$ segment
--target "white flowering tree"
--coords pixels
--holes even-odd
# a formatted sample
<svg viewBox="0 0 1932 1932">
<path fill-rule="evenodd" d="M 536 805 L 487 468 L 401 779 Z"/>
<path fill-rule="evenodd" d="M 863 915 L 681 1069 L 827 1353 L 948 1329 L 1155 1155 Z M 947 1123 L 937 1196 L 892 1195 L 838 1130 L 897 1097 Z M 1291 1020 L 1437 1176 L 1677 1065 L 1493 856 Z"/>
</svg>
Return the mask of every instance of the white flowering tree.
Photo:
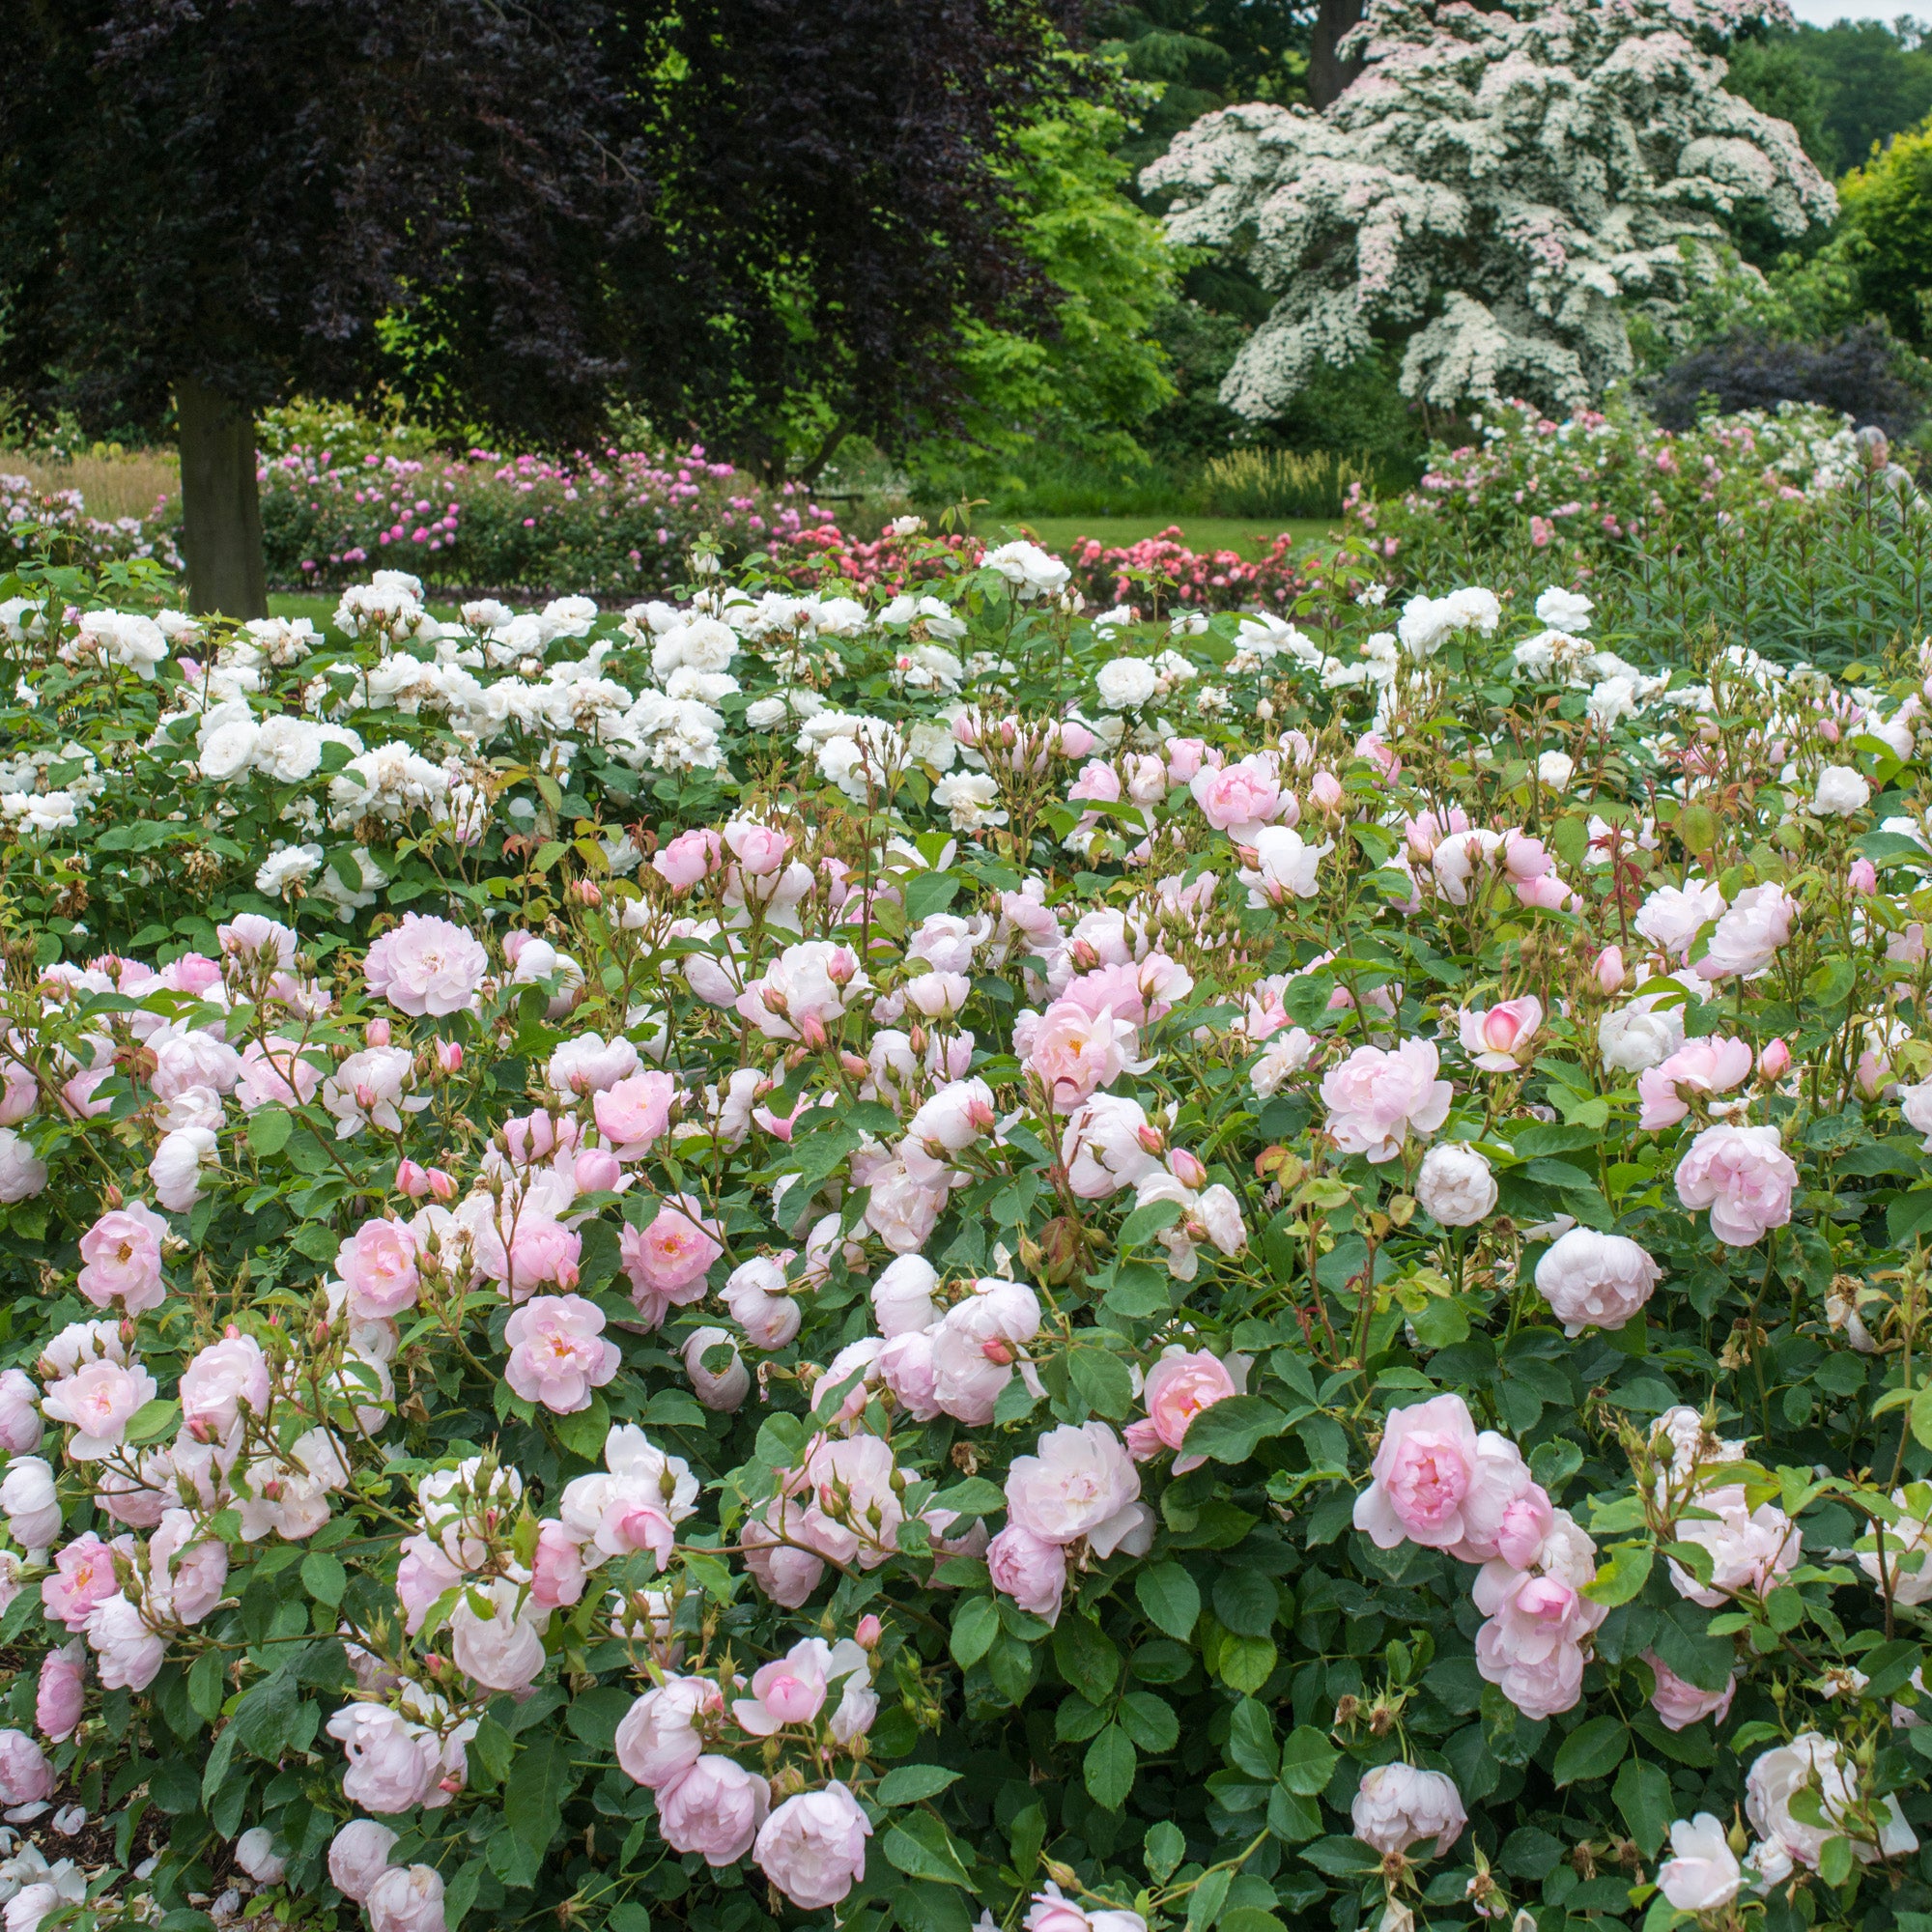
<svg viewBox="0 0 1932 1932">
<path fill-rule="evenodd" d="M 1238 249 L 1279 303 L 1237 358 L 1221 390 L 1224 402 L 1250 418 L 1277 414 L 1321 364 L 1347 365 L 1382 334 L 1407 332 L 1403 391 L 1441 405 L 1517 394 L 1565 408 L 1587 400 L 1633 367 L 1625 316 L 1634 304 L 1670 335 L 1688 292 L 1719 266 L 1728 220 L 1751 210 L 1792 237 L 1834 213 L 1834 191 L 1805 156 L 1791 127 L 1723 90 L 1724 61 L 1709 52 L 1747 20 L 1782 10 L 1732 0 L 1510 0 L 1495 12 L 1421 0 L 1372 0 L 1351 43 L 1367 60 L 1362 75 L 1322 113 L 1254 102 L 1205 115 L 1141 179 L 1173 196 L 1169 232 L 1176 242 Z"/>
</svg>

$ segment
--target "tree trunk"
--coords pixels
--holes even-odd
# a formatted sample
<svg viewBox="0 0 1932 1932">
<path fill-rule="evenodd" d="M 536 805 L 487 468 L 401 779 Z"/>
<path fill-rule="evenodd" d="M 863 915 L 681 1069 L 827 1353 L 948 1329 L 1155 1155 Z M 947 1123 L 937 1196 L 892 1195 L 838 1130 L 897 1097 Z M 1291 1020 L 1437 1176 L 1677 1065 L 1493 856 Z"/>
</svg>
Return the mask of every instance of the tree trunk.
<svg viewBox="0 0 1932 1932">
<path fill-rule="evenodd" d="M 241 620 L 269 615 L 252 414 L 195 378 L 182 378 L 175 385 L 182 475 L 184 537 L 191 611 L 196 614 L 220 613 Z"/>
<path fill-rule="evenodd" d="M 1306 84 L 1309 104 L 1319 111 L 1338 98 L 1361 71 L 1361 62 L 1341 60 L 1336 51 L 1338 42 L 1362 18 L 1362 0 L 1319 0 Z"/>
</svg>

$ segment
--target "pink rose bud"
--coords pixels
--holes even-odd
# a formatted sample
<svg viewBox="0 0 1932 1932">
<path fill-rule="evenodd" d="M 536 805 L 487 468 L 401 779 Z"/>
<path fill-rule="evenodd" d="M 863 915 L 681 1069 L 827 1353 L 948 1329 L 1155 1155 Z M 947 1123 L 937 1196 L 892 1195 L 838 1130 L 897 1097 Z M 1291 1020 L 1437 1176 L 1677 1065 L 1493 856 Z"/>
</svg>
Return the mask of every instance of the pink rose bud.
<svg viewBox="0 0 1932 1932">
<path fill-rule="evenodd" d="M 587 1149 L 579 1152 L 574 1163 L 574 1178 L 581 1192 L 613 1191 L 621 1180 L 622 1169 L 614 1154 L 610 1150 L 600 1147 Z"/>
<path fill-rule="evenodd" d="M 1085 724 L 1069 722 L 1060 725 L 1058 748 L 1062 755 L 1070 758 L 1085 758 L 1093 753 L 1097 743 L 1094 735 Z"/>
<path fill-rule="evenodd" d="M 429 1173 L 413 1159 L 405 1158 L 399 1165 L 395 1181 L 396 1189 L 412 1199 L 420 1200 L 430 1193 L 431 1183 Z"/>
<path fill-rule="evenodd" d="M 571 903 L 586 908 L 596 908 L 602 904 L 603 896 L 601 891 L 593 882 L 586 880 L 577 880 L 569 886 L 566 896 Z"/>
<path fill-rule="evenodd" d="M 868 1613 L 861 1618 L 854 1632 L 854 1639 L 864 1649 L 870 1650 L 876 1647 L 882 1637 L 882 1623 L 876 1614 Z"/>
<path fill-rule="evenodd" d="M 1207 1171 L 1200 1159 L 1189 1151 L 1176 1149 L 1168 1156 L 1169 1169 L 1183 1185 L 1191 1190 L 1199 1190 L 1207 1181 Z"/>
<path fill-rule="evenodd" d="M 385 1047 L 391 1043 L 391 1028 L 389 1022 L 384 1018 L 378 1017 L 370 1020 L 366 1025 L 365 1034 L 367 1044 L 373 1047 Z"/>
<path fill-rule="evenodd" d="M 1759 1078 L 1768 1083 L 1781 1079 L 1791 1065 L 1791 1053 L 1785 1039 L 1778 1037 L 1766 1044 L 1759 1054 Z"/>
<path fill-rule="evenodd" d="M 453 1177 L 443 1170 L 433 1168 L 428 1171 L 429 1189 L 433 1197 L 440 1203 L 446 1203 L 454 1198 L 457 1191 L 457 1184 Z"/>
<path fill-rule="evenodd" d="M 438 1041 L 435 1051 L 437 1065 L 440 1072 L 446 1076 L 453 1076 L 460 1070 L 464 1063 L 464 1050 L 460 1044 L 452 1041 Z"/>
<path fill-rule="evenodd" d="M 1626 981 L 1627 971 L 1621 948 L 1612 944 L 1605 948 L 1598 953 L 1593 970 L 1599 986 L 1606 994 L 1616 993 Z"/>
<path fill-rule="evenodd" d="M 1319 771 L 1315 775 L 1309 786 L 1310 800 L 1316 810 L 1325 812 L 1339 810 L 1343 803 L 1344 793 L 1341 782 L 1333 774 L 1326 771 Z"/>
<path fill-rule="evenodd" d="M 1876 892 L 1878 883 L 1876 868 L 1872 862 L 1864 858 L 1860 858 L 1853 863 L 1848 871 L 1847 882 L 1851 893 L 1861 895 L 1870 895 Z"/>
</svg>

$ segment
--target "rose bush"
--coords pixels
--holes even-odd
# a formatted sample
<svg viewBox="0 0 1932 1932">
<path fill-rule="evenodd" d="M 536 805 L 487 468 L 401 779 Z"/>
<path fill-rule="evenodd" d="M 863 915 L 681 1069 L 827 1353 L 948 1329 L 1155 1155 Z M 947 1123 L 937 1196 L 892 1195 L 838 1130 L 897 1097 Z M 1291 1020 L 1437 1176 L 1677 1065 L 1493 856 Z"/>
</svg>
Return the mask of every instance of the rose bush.
<svg viewBox="0 0 1932 1932">
<path fill-rule="evenodd" d="M 1932 1407 L 1927 1376 L 1927 663 L 1853 687 L 1734 652 L 1651 673 L 1592 637 L 1589 598 L 1553 588 L 1529 611 L 1469 585 L 1386 607 L 1384 583 L 1331 578 L 1284 614 L 1091 615 L 1060 560 L 1021 543 L 965 561 L 935 544 L 929 588 L 861 600 L 717 575 L 616 619 L 581 598 L 430 619 L 416 581 L 388 574 L 344 591 L 338 647 L 306 627 L 107 608 L 75 574 L 31 570 L 7 585 L 0 1128 L 2 1802 L 30 1843 L 0 1868 L 8 1926 L 365 1916 L 375 1932 L 521 1922 L 904 1925 L 911 1932 L 1214 1932 L 1600 1919 L 1889 1926 L 1932 1909 L 1924 1682 Z M 72 1857 L 47 1820 L 99 1830 Z"/>
</svg>

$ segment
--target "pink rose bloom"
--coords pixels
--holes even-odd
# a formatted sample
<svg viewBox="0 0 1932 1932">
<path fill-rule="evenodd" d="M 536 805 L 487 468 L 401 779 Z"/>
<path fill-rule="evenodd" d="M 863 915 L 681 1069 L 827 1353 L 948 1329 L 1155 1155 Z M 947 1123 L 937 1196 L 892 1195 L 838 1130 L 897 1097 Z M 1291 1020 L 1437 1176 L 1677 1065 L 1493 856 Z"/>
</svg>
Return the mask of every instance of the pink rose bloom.
<svg viewBox="0 0 1932 1932">
<path fill-rule="evenodd" d="M 219 1603 L 228 1573 L 228 1546 L 215 1539 L 195 1540 L 197 1527 L 193 1513 L 185 1509 L 168 1509 L 149 1545 L 149 1581 L 146 1601 L 151 1610 L 191 1626 L 201 1621 Z"/>
<path fill-rule="evenodd" d="M 1475 1066 L 1486 1071 L 1509 1072 L 1518 1070 L 1529 1059 L 1532 1039 L 1540 1028 L 1544 1012 L 1541 1001 L 1531 995 L 1498 1004 L 1485 1011 L 1463 1010 L 1460 1016 L 1460 1041 Z"/>
<path fill-rule="evenodd" d="M 118 1591 L 111 1548 L 90 1530 L 54 1553 L 54 1573 L 43 1579 L 40 1588 L 46 1616 L 62 1623 L 72 1634 L 82 1633 L 93 1610 Z"/>
<path fill-rule="evenodd" d="M 340 1828 L 331 1841 L 327 1858 L 330 1878 L 340 1891 L 358 1904 L 365 1901 L 372 1887 L 388 1868 L 389 1855 L 398 1838 L 395 1833 L 370 1819 L 353 1819 Z"/>
<path fill-rule="evenodd" d="M 1664 1727 L 1678 1732 L 1709 1716 L 1720 1725 L 1728 1714 L 1736 1692 L 1736 1677 L 1731 1677 L 1720 1691 L 1706 1691 L 1673 1673 L 1652 1650 L 1646 1650 L 1641 1657 L 1653 1671 L 1655 1686 L 1650 1700 Z"/>
<path fill-rule="evenodd" d="M 1587 1327 L 1620 1328 L 1646 1304 L 1662 1276 L 1662 1268 L 1638 1243 L 1626 1237 L 1577 1227 L 1560 1236 L 1540 1260 L 1535 1270 L 1535 1285 L 1573 1338 Z"/>
<path fill-rule="evenodd" d="M 1458 1560 L 1481 1564 L 1499 1559 L 1514 1568 L 1526 1568 L 1538 1561 L 1556 1517 L 1546 1492 L 1533 1479 L 1517 1445 L 1496 1432 L 1484 1431 L 1477 1436 L 1476 1457 L 1469 1487 L 1459 1508 L 1464 1533 L 1448 1550 Z"/>
<path fill-rule="evenodd" d="M 415 1305 L 419 1288 L 416 1236 L 408 1224 L 378 1218 L 364 1223 L 337 1251 L 336 1271 L 348 1292 L 347 1306 L 352 1317 L 360 1320 L 388 1320 Z"/>
<path fill-rule="evenodd" d="M 699 1853 L 713 1868 L 733 1864 L 750 1850 L 771 1808 L 769 1781 L 722 1755 L 704 1755 L 678 1780 L 658 1794 L 658 1822 L 664 1840 L 675 1853 Z"/>
<path fill-rule="evenodd" d="M 794 1904 L 807 1911 L 820 1911 L 841 1902 L 864 1873 L 871 1825 L 848 1787 L 838 1782 L 792 1797 L 772 1813 L 756 1834 L 753 1857 L 767 1878 Z"/>
<path fill-rule="evenodd" d="M 166 1643 L 149 1628 L 138 1607 L 118 1592 L 99 1605 L 88 1620 L 87 1639 L 96 1657 L 99 1681 L 104 1689 L 143 1690 L 155 1680 L 165 1659 Z"/>
<path fill-rule="evenodd" d="M 589 1408 L 593 1390 L 611 1381 L 622 1360 L 617 1346 L 601 1338 L 606 1321 L 598 1305 L 580 1295 L 538 1295 L 512 1312 L 504 1331 L 510 1353 L 504 1369 L 505 1379 L 516 1396 L 562 1415 Z"/>
<path fill-rule="evenodd" d="M 45 1428 L 39 1410 L 40 1389 L 22 1370 L 13 1368 L 0 1373 L 0 1450 L 9 1455 L 29 1455 L 40 1447 Z"/>
<path fill-rule="evenodd" d="M 463 1581 L 465 1575 L 431 1538 L 420 1534 L 404 1540 L 400 1546 L 400 1559 L 396 1580 L 396 1593 L 405 1614 L 405 1631 L 412 1636 L 419 1631 L 426 1616 L 440 1598 Z"/>
<path fill-rule="evenodd" d="M 506 1576 L 486 1581 L 474 1580 L 457 1596 L 448 1614 L 449 1648 L 456 1664 L 472 1682 L 489 1690 L 518 1693 L 527 1689 L 546 1664 L 546 1654 L 536 1620 L 547 1615 L 540 1606 L 526 1600 L 517 1581 Z"/>
<path fill-rule="evenodd" d="M 1593 1627 L 1586 1603 L 1573 1585 L 1555 1576 L 1520 1575 L 1496 1604 L 1476 1637 L 1477 1667 L 1485 1680 L 1496 1685 L 1516 1707 L 1532 1719 L 1546 1719 L 1573 1707 L 1580 1697 L 1583 1663 L 1581 1641 Z"/>
<path fill-rule="evenodd" d="M 606 1147 L 582 1148 L 575 1157 L 572 1169 L 574 1184 L 580 1193 L 616 1192 L 623 1188 L 623 1172 L 617 1159 Z"/>
<path fill-rule="evenodd" d="M 608 1042 L 598 1034 L 587 1034 L 566 1041 L 553 1053 L 546 1066 L 546 1079 L 553 1093 L 581 1096 L 587 1093 L 600 1093 L 614 1086 L 638 1070 L 639 1057 L 634 1044 L 620 1036 Z"/>
<path fill-rule="evenodd" d="M 442 1017 L 468 1009 L 490 970 L 487 952 L 471 933 L 445 919 L 407 913 L 400 925 L 382 936 L 369 949 L 362 967 L 369 990 L 408 1015 Z"/>
<path fill-rule="evenodd" d="M 640 1695 L 616 1729 L 614 1747 L 619 1766 L 638 1784 L 661 1791 L 688 1773 L 704 1752 L 698 1725 L 721 1715 L 724 1706 L 718 1686 L 703 1678 L 671 1676 L 660 1687 Z"/>
<path fill-rule="evenodd" d="M 76 1432 L 68 1444 L 68 1454 L 75 1461 L 100 1461 L 122 1445 L 128 1422 L 140 1407 L 156 1396 L 156 1384 L 147 1370 L 104 1359 L 84 1362 L 70 1376 L 48 1386 L 43 1401 L 43 1411 L 49 1419 L 70 1424 Z"/>
<path fill-rule="evenodd" d="M 659 1322 L 667 1306 L 683 1305 L 703 1297 L 708 1268 L 724 1252 L 713 1224 L 705 1219 L 697 1203 L 686 1197 L 681 1201 L 667 1199 L 648 1227 L 640 1231 L 626 1224 L 620 1236 L 620 1260 L 634 1289 L 633 1299 L 647 1316 L 655 1308 Z"/>
<path fill-rule="evenodd" d="M 508 1248 L 504 1286 L 510 1299 L 517 1302 L 548 1283 L 573 1290 L 579 1279 L 582 1255 L 582 1237 L 578 1231 L 528 1208 L 518 1218 Z"/>
<path fill-rule="evenodd" d="M 802 1324 L 802 1310 L 796 1298 L 788 1293 L 783 1268 L 790 1255 L 761 1256 L 740 1264 L 727 1279 L 721 1295 L 732 1317 L 741 1325 L 752 1348 L 769 1351 L 781 1349 L 796 1337 Z"/>
<path fill-rule="evenodd" d="M 705 828 L 694 828 L 679 834 L 654 855 L 651 862 L 653 868 L 676 893 L 683 894 L 698 884 L 718 867 L 722 856 L 723 842 L 718 832 Z"/>
<path fill-rule="evenodd" d="M 545 1609 L 573 1605 L 582 1600 L 586 1575 L 582 1548 L 555 1520 L 547 1519 L 540 1522 L 538 1540 L 532 1560 L 530 1591 L 533 1603 Z"/>
<path fill-rule="evenodd" d="M 1187 737 L 1168 740 L 1166 746 L 1168 779 L 1171 783 L 1189 783 L 1201 769 L 1208 750 L 1204 740 Z"/>
<path fill-rule="evenodd" d="M 1714 981 L 1732 976 L 1748 978 L 1764 970 L 1790 935 L 1799 911 L 1798 902 L 1774 883 L 1746 889 L 1717 922 L 1704 956 L 1695 962 L 1694 971 L 1705 980 Z"/>
<path fill-rule="evenodd" d="M 1447 1394 L 1391 1412 L 1371 1469 L 1372 1484 L 1356 1497 L 1352 1520 L 1379 1548 L 1392 1548 L 1406 1539 L 1431 1548 L 1451 1548 L 1468 1534 L 1462 1510 L 1475 1481 L 1479 1452 L 1478 1435 L 1464 1400 L 1456 1394 Z"/>
<path fill-rule="evenodd" d="M 12 1368 L 0 1373 L 0 1449 L 11 1455 L 29 1455 L 40 1447 L 44 1432 L 44 1426 L 39 1410 L 40 1389 L 22 1370 Z"/>
<path fill-rule="evenodd" d="M 164 1297 L 161 1241 L 167 1233 L 167 1222 L 139 1201 L 104 1214 L 80 1237 L 79 1250 L 82 1264 L 75 1283 L 81 1293 L 99 1309 L 118 1298 L 125 1313 L 132 1316 L 160 1305 Z"/>
<path fill-rule="evenodd" d="M 804 1511 L 792 1500 L 775 1500 L 764 1505 L 764 1518 L 753 1517 L 745 1522 L 740 1533 L 746 1565 L 761 1592 L 779 1605 L 793 1609 L 806 1602 L 824 1575 L 824 1561 L 808 1548 L 795 1547 L 803 1540 Z"/>
<path fill-rule="evenodd" d="M 984 1552 L 994 1589 L 1011 1598 L 1019 1607 L 1051 1623 L 1057 1620 L 1064 1597 L 1066 1578 L 1066 1557 L 1064 1546 L 1044 1540 L 1019 1525 L 1009 1525 L 990 1540 Z"/>
<path fill-rule="evenodd" d="M 1216 769 L 1197 769 L 1188 782 L 1193 797 L 1209 824 L 1240 843 L 1252 843 L 1262 828 L 1280 815 L 1281 794 L 1276 775 L 1264 759 L 1250 758 Z"/>
<path fill-rule="evenodd" d="M 417 1862 L 405 1867 L 391 1865 L 372 1882 L 364 1903 L 372 1932 L 445 1932 L 444 1882 L 435 1867 Z"/>
<path fill-rule="evenodd" d="M 761 1665 L 752 1678 L 750 1697 L 737 1699 L 731 1707 L 734 1720 L 752 1736 L 769 1737 L 787 1724 L 809 1724 L 824 1706 L 830 1687 L 823 1666 L 827 1653 L 822 1641 L 808 1640 L 794 1645 L 785 1657 Z"/>
<path fill-rule="evenodd" d="M 1729 1246 L 1754 1245 L 1768 1230 L 1787 1224 L 1799 1177 L 1795 1165 L 1782 1150 L 1779 1130 L 1776 1125 L 1748 1126 L 1715 1125 L 1701 1131 L 1678 1166 L 1675 1179 L 1680 1200 L 1692 1213 L 1709 1208 L 1711 1233 Z"/>
<path fill-rule="evenodd" d="M 266 1045 L 252 1039 L 242 1049 L 242 1065 L 234 1095 L 244 1111 L 251 1112 L 270 1103 L 288 1105 L 305 1104 L 314 1098 L 323 1078 L 322 1070 L 302 1055 L 298 1041 L 279 1036 L 270 1036 Z"/>
<path fill-rule="evenodd" d="M 668 1128 L 670 1106 L 679 1092 L 674 1078 L 659 1070 L 632 1074 L 596 1094 L 592 1109 L 599 1134 L 620 1161 L 639 1161 Z"/>
<path fill-rule="evenodd" d="M 813 940 L 789 947 L 767 969 L 761 980 L 750 983 L 734 1002 L 735 1009 L 770 1038 L 802 1040 L 812 1046 L 823 1044 L 828 1030 L 860 996 L 869 992 L 872 985 L 852 950 L 832 942 Z"/>
<path fill-rule="evenodd" d="M 1028 1069 L 1042 1082 L 1055 1112 L 1073 1113 L 1098 1091 L 1137 1065 L 1137 1028 L 1110 1013 L 1091 1014 L 1069 1000 L 1054 1002 L 1038 1019 L 1024 1014 L 1014 1029 L 1014 1043 Z"/>
<path fill-rule="evenodd" d="M 267 1359 L 258 1342 L 231 1326 L 225 1338 L 200 1350 L 183 1372 L 178 1388 L 186 1434 L 205 1443 L 225 1439 L 234 1429 L 243 1403 L 258 1420 L 268 1415 L 270 1400 L 270 1378 Z"/>
<path fill-rule="evenodd" d="M 751 1390 L 751 1373 L 742 1360 L 730 1331 L 716 1325 L 705 1325 L 694 1330 L 686 1339 L 680 1351 L 696 1396 L 701 1406 L 720 1412 L 732 1412 L 742 1406 Z M 726 1358 L 722 1368 L 706 1366 L 706 1357 L 721 1350 Z"/>
<path fill-rule="evenodd" d="M 1006 1487 L 1009 1521 L 1047 1542 L 1064 1546 L 1084 1537 L 1103 1559 L 1141 1531 L 1146 1520 L 1139 1476 L 1123 1445 L 1105 1422 L 1093 1421 L 1081 1426 L 1064 1425 L 1040 1435 L 1036 1455 L 1017 1457 L 1009 1467 Z"/>
<path fill-rule="evenodd" d="M 1441 1857 L 1454 1845 L 1468 1821 L 1456 1783 L 1444 1774 L 1419 1769 L 1399 1761 L 1372 1768 L 1363 1775 L 1350 1811 L 1354 1837 L 1382 1854 L 1406 1853 L 1419 1844 L 1428 1844 L 1424 1857 Z"/>
<path fill-rule="evenodd" d="M 1642 1108 L 1638 1125 L 1641 1130 L 1659 1130 L 1682 1121 L 1690 1113 L 1689 1095 L 1705 1095 L 1729 1092 L 1750 1077 L 1755 1058 L 1747 1040 L 1707 1037 L 1686 1041 L 1662 1063 L 1639 1073 L 1638 1088 Z"/>
<path fill-rule="evenodd" d="M 351 1804 L 389 1816 L 423 1804 L 439 1783 L 440 1758 L 434 1736 L 386 1707 L 368 1703 L 353 1703 L 336 1710 L 326 1726 L 328 1735 L 342 1742 L 349 1764 L 343 1777 L 343 1793 Z"/>
<path fill-rule="evenodd" d="M 72 1732 L 85 1711 L 86 1645 L 77 1640 L 63 1647 L 47 1650 L 43 1659 L 37 1687 L 36 1722 L 44 1737 L 55 1743 L 64 1742 Z"/>
<path fill-rule="evenodd" d="M 10 1806 L 43 1802 L 50 1796 L 57 1782 L 54 1771 L 38 1743 L 27 1733 L 12 1728 L 0 1729 L 0 1803 Z"/>
<path fill-rule="evenodd" d="M 1388 1051 L 1362 1045 L 1323 1076 L 1321 1093 L 1328 1113 L 1327 1128 L 1344 1153 L 1362 1153 L 1377 1165 L 1397 1158 L 1408 1132 L 1431 1133 L 1446 1120 L 1454 1093 L 1450 1083 L 1436 1078 L 1440 1059 L 1434 1043 L 1412 1038 Z"/>
<path fill-rule="evenodd" d="M 1137 1463 L 1149 1460 L 1161 1449 L 1180 1450 L 1192 1420 L 1201 1410 L 1239 1392 L 1239 1385 L 1226 1365 L 1209 1351 L 1191 1352 L 1177 1345 L 1166 1350 L 1146 1376 L 1143 1397 L 1147 1410 L 1147 1421 L 1130 1424 L 1125 1433 L 1128 1449 Z M 1197 1455 L 1178 1457 L 1173 1468 L 1179 1475 L 1201 1465 L 1207 1458 Z M 1244 1382 L 1246 1364 L 1240 1363 Z"/>
</svg>

